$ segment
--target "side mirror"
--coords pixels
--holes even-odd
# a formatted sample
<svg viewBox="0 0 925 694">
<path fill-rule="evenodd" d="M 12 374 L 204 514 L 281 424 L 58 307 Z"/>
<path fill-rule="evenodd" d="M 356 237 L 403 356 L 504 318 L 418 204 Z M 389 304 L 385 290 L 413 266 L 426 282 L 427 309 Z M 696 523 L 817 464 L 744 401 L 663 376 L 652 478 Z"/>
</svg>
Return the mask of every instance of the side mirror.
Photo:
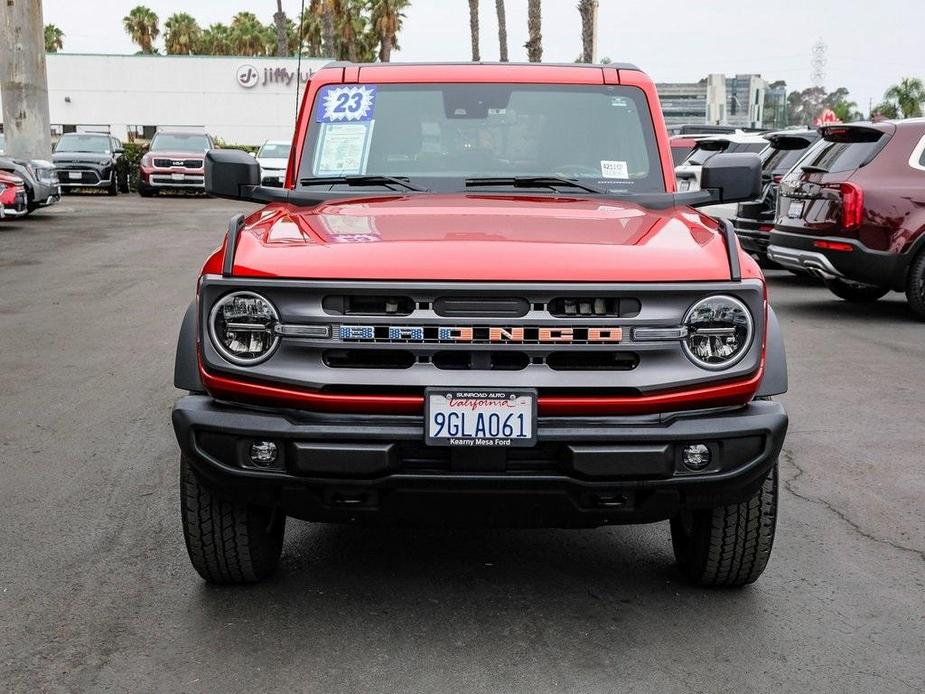
<svg viewBox="0 0 925 694">
<path fill-rule="evenodd" d="M 703 202 L 699 202 L 697 206 L 721 203 L 753 201 L 760 196 L 762 188 L 761 173 L 761 160 L 756 153 L 720 153 L 711 157 L 704 162 L 701 173 L 701 190 L 709 192 L 711 200 Z"/>
<path fill-rule="evenodd" d="M 115 155 L 120 155 L 124 154 L 125 151 L 124 148 L 116 148 L 113 150 Z"/>
<path fill-rule="evenodd" d="M 261 174 L 259 165 L 253 157 L 243 150 L 227 149 L 211 149 L 205 153 L 204 168 L 205 189 L 208 194 L 218 197 L 243 200 L 251 200 L 254 189 L 260 186 L 261 180 Z"/>
<path fill-rule="evenodd" d="M 255 152 L 250 152 L 250 155 L 254 158 L 256 159 L 257 157 L 257 153 Z"/>
</svg>

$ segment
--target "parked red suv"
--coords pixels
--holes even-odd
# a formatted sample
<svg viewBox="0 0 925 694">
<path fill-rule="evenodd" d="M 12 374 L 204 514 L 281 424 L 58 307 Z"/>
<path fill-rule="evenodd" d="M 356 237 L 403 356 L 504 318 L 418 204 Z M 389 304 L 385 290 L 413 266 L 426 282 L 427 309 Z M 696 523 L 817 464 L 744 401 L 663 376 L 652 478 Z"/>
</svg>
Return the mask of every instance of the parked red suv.
<svg viewBox="0 0 925 694">
<path fill-rule="evenodd" d="M 362 65 L 335 63 L 313 73 L 297 125 L 284 188 L 263 186 L 258 161 L 240 150 L 212 150 L 205 156 L 206 191 L 215 196 L 266 203 L 260 210 L 231 219 L 224 242 L 204 264 L 178 342 L 174 384 L 190 393 L 177 401 L 172 418 L 181 451 L 182 521 L 191 562 L 204 579 L 224 584 L 259 580 L 277 566 L 287 515 L 316 522 L 576 526 L 670 520 L 674 552 L 685 575 L 703 585 L 739 586 L 757 579 L 769 560 L 777 510 L 777 462 L 788 417 L 772 396 L 787 390 L 783 344 L 760 269 L 738 245 L 732 226 L 703 215 L 691 206 L 755 199 L 760 190 L 760 162 L 756 154 L 718 154 L 703 165 L 701 191 L 676 193 L 670 148 L 653 81 L 632 65 Z"/>
<path fill-rule="evenodd" d="M 902 121 L 828 126 L 821 129 L 822 142 L 811 148 L 780 184 L 775 228 L 771 235 L 768 257 L 785 267 L 806 270 L 823 278 L 829 289 L 839 297 L 852 302 L 875 301 L 892 290 L 905 291 L 911 310 L 925 320 L 925 119 L 911 119 Z"/>
<path fill-rule="evenodd" d="M 143 197 L 149 197 L 161 191 L 204 191 L 203 159 L 205 152 L 213 146 L 212 138 L 205 133 L 175 130 L 158 130 L 151 142 L 148 152 L 142 157 L 140 165 L 139 194 Z"/>
</svg>

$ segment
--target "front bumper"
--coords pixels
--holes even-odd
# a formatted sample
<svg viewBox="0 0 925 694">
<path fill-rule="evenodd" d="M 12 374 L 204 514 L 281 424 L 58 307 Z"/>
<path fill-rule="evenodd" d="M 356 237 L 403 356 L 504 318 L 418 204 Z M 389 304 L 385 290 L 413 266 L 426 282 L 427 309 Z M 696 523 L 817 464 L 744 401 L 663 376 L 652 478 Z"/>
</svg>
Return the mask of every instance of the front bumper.
<svg viewBox="0 0 925 694">
<path fill-rule="evenodd" d="M 685 508 L 707 508 L 741 501 L 755 492 L 779 454 L 787 428 L 787 416 L 780 403 L 757 400 L 739 408 L 631 417 L 541 418 L 537 444 L 534 448 L 497 450 L 454 449 L 424 446 L 422 418 L 413 416 L 338 415 L 252 408 L 222 403 L 202 394 L 180 398 L 173 411 L 173 423 L 180 447 L 206 485 L 248 503 L 282 507 L 287 515 L 314 521 L 400 523 L 448 525 L 583 526 L 664 520 Z M 270 439 L 278 445 L 281 454 L 276 469 L 258 468 L 248 460 L 251 442 Z M 703 442 L 709 446 L 713 460 L 702 472 L 685 470 L 679 456 L 684 445 Z"/>
<path fill-rule="evenodd" d="M 84 164 L 70 166 L 57 164 L 59 187 L 63 189 L 80 188 L 107 188 L 111 186 L 115 173 L 114 168 L 110 166 L 100 167 Z"/>
<path fill-rule="evenodd" d="M 902 264 L 905 257 L 901 254 L 871 250 L 855 239 L 829 236 L 820 237 L 774 230 L 771 234 L 767 257 L 787 268 L 806 271 L 824 279 L 843 278 L 859 282 L 898 289 L 902 289 L 903 279 Z M 852 251 L 817 248 L 816 241 L 834 242 L 851 245 Z"/>
<path fill-rule="evenodd" d="M 204 170 L 181 170 L 152 168 L 142 170 L 141 181 L 150 188 L 161 189 L 181 189 L 204 190 Z"/>
</svg>

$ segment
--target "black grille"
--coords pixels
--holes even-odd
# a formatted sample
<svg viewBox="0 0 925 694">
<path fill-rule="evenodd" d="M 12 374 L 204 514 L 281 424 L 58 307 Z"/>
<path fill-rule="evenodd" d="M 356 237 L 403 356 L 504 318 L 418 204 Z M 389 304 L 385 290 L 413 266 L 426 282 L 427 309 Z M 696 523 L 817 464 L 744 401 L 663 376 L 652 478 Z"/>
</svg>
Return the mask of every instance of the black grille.
<svg viewBox="0 0 925 694">
<path fill-rule="evenodd" d="M 635 353 L 623 351 L 611 352 L 597 351 L 593 352 L 561 352 L 550 354 L 545 360 L 550 369 L 560 371 L 627 371 L 636 368 L 639 362 L 639 357 Z"/>
<path fill-rule="evenodd" d="M 402 350 L 376 350 L 358 349 L 356 350 L 329 350 L 325 351 L 322 358 L 325 365 L 332 368 L 390 369 L 408 369 L 417 361 L 415 355 L 410 352 Z"/>
<path fill-rule="evenodd" d="M 192 169 L 200 169 L 203 165 L 203 160 L 199 159 L 181 159 L 159 158 L 154 158 L 153 161 L 154 166 L 160 168 L 171 168 L 180 167 Z"/>
</svg>

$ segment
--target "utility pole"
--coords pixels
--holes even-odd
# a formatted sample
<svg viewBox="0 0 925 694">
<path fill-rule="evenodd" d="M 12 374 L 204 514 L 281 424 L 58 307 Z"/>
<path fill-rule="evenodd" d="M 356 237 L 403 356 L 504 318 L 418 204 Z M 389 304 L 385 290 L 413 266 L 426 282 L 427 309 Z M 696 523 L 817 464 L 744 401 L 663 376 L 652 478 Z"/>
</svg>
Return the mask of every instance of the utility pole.
<svg viewBox="0 0 925 694">
<path fill-rule="evenodd" d="M 6 0 L 0 4 L 0 94 L 2 98 L 6 155 L 26 159 L 51 159 L 50 124 L 42 4 L 41 0 Z"/>
</svg>

